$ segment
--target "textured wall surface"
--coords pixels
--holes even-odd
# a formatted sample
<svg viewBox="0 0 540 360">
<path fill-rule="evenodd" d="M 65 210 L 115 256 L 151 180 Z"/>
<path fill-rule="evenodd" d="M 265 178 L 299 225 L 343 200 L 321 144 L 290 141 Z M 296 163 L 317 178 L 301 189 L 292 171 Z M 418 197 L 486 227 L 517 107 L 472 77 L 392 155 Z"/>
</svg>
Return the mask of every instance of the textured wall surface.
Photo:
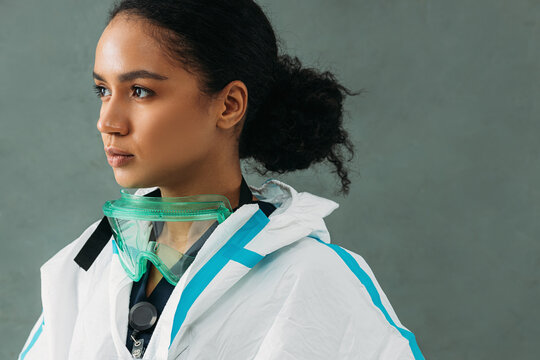
<svg viewBox="0 0 540 360">
<path fill-rule="evenodd" d="M 345 123 L 356 146 L 356 158 L 350 163 L 352 186 L 347 198 L 335 194 L 339 184 L 329 165 L 319 165 L 309 170 L 276 177 L 298 189 L 336 200 L 341 206 L 326 219 L 333 241 L 362 255 L 370 265 L 403 324 L 416 335 L 417 341 L 427 359 L 536 359 L 540 317 L 538 312 L 540 257 L 540 128 L 538 99 L 540 83 L 539 1 L 520 0 L 433 1 L 267 0 L 262 2 L 289 54 L 297 55 L 306 65 L 332 71 L 344 85 L 354 90 L 365 89 L 367 93 L 347 100 Z M 0 1 L 0 204 L 0 320 L 0 359 L 15 359 L 41 310 L 39 266 L 100 217 L 103 201 L 118 196 L 119 187 L 105 158 L 97 126 L 100 101 L 91 90 L 94 53 L 111 1 L 51 0 Z M 247 173 L 248 183 L 259 186 L 267 178 Z"/>
</svg>

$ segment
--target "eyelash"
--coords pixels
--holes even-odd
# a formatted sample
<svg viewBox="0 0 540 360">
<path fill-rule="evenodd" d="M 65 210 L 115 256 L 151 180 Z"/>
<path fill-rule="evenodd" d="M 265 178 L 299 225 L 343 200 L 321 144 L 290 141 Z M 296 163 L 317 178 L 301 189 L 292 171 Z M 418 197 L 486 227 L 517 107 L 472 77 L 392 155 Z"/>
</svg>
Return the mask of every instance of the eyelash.
<svg viewBox="0 0 540 360">
<path fill-rule="evenodd" d="M 140 98 L 146 98 L 150 97 L 154 95 L 154 92 L 148 89 L 138 86 L 132 86 L 131 89 L 133 91 L 137 89 L 143 90 L 144 91 L 148 93 L 148 95 Z M 98 97 L 99 98 L 103 97 L 101 90 L 106 88 L 98 85 L 96 85 L 94 83 L 93 88 L 94 91 Z"/>
</svg>

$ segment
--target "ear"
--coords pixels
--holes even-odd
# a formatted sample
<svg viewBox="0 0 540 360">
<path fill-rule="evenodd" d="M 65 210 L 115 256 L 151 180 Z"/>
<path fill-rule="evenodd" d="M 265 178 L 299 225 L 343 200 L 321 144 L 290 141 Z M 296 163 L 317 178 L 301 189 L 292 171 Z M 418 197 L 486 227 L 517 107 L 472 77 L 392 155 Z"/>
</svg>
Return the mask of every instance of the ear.
<svg viewBox="0 0 540 360">
<path fill-rule="evenodd" d="M 248 90 L 244 83 L 238 80 L 236 80 L 231 82 L 223 89 L 220 97 L 218 106 L 219 110 L 218 119 L 216 123 L 216 126 L 222 129 L 228 129 L 233 128 L 242 120 L 247 109 L 248 97 Z"/>
</svg>

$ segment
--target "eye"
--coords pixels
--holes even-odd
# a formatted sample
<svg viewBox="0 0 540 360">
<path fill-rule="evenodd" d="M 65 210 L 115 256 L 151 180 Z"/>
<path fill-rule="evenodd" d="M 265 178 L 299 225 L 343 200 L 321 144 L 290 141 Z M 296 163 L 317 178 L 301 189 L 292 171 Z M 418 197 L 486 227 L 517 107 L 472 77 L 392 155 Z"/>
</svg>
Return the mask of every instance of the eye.
<svg viewBox="0 0 540 360">
<path fill-rule="evenodd" d="M 153 92 L 150 90 L 137 86 L 133 86 L 131 89 L 135 91 L 140 90 L 147 93 L 149 95 L 141 97 L 144 98 L 149 97 L 153 95 Z M 136 96 L 139 97 L 141 96 Z"/>
<path fill-rule="evenodd" d="M 96 93 L 99 98 L 103 97 L 104 95 L 102 94 L 102 90 L 105 89 L 104 87 L 96 85 L 93 85 L 93 89 L 95 93 Z"/>
</svg>

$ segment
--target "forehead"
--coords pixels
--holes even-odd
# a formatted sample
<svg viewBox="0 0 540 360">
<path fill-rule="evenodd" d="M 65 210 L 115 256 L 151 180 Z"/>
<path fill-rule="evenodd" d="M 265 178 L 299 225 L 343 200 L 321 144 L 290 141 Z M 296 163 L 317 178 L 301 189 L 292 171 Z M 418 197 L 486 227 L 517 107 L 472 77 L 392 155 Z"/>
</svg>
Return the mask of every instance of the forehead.
<svg viewBox="0 0 540 360">
<path fill-rule="evenodd" d="M 179 67 L 173 67 L 168 58 L 163 52 L 156 40 L 149 35 L 148 32 L 150 25 L 142 19 L 133 17 L 128 18 L 120 15 L 114 18 L 108 25 L 103 32 L 96 47 L 95 58 L 94 71 L 105 75 L 118 73 L 141 68 L 160 73 L 167 73 L 168 76 L 172 76 L 174 72 L 182 71 Z"/>
</svg>

